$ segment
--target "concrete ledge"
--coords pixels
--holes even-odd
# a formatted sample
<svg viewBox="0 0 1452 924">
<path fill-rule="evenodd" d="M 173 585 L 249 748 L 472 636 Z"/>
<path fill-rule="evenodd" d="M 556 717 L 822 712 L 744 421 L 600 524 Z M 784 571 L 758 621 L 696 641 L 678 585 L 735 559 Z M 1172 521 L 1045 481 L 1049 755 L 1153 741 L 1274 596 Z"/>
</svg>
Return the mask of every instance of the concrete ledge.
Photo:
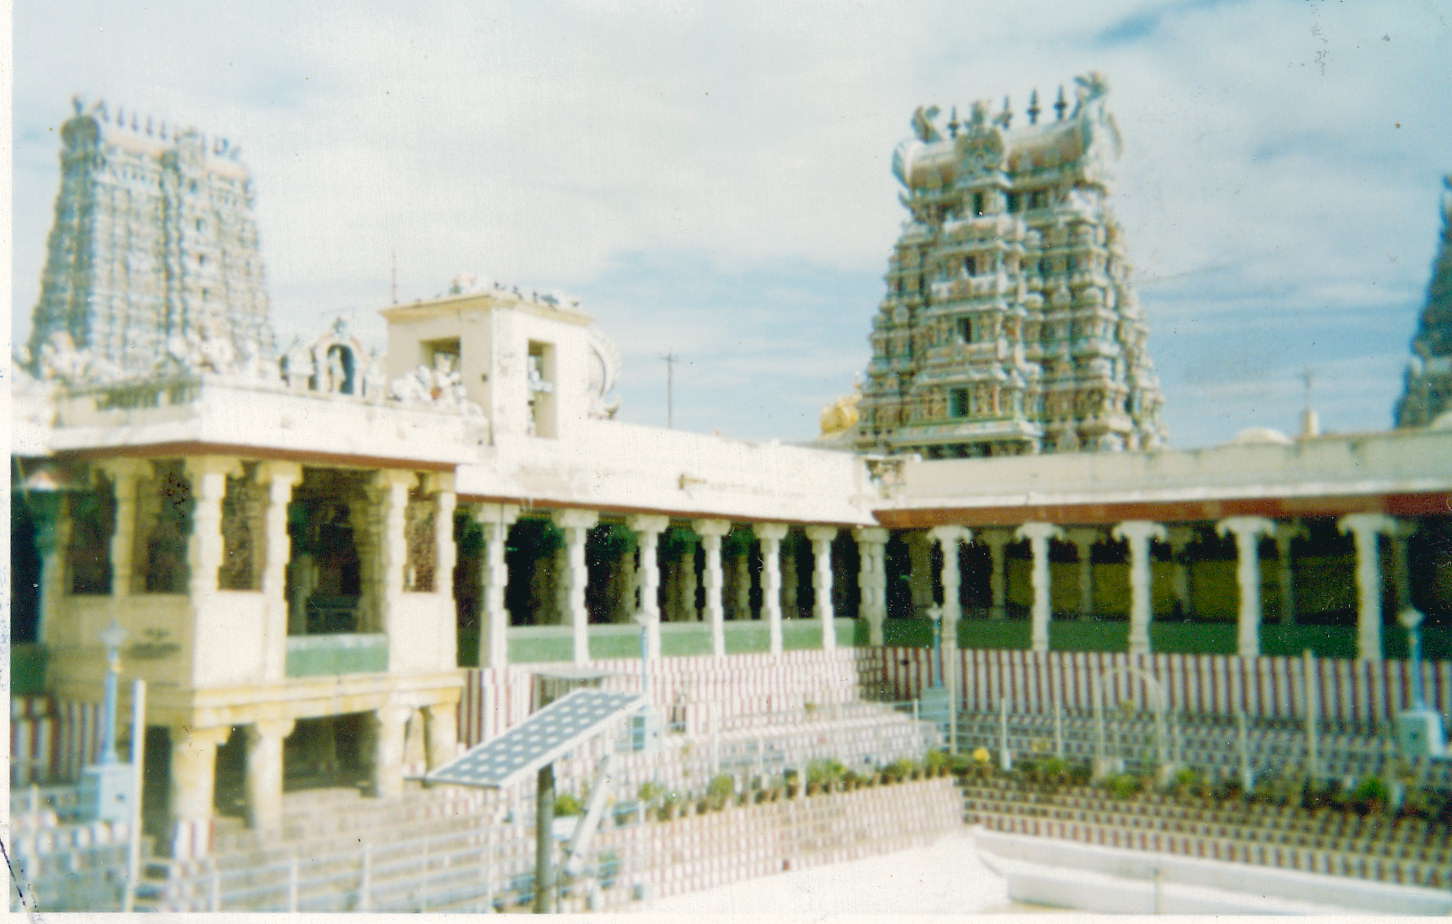
<svg viewBox="0 0 1452 924">
<path fill-rule="evenodd" d="M 1452 892 L 1312 874 L 1244 864 L 1171 856 L 1046 838 L 998 833 L 975 827 L 972 831 L 984 863 L 1007 880 L 1010 898 L 1017 901 L 1105 913 L 1174 914 L 1246 913 L 1316 914 L 1359 913 L 1434 915 L 1452 914 Z"/>
</svg>

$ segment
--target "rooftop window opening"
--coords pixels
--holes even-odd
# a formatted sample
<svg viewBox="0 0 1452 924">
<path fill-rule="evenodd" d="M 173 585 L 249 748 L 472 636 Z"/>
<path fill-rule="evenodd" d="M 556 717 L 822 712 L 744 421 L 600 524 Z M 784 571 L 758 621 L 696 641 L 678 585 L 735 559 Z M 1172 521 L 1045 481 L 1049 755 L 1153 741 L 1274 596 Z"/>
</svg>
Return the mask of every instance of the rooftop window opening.
<svg viewBox="0 0 1452 924">
<path fill-rule="evenodd" d="M 954 388 L 949 390 L 949 416 L 953 418 L 965 418 L 969 416 L 970 410 L 970 402 L 968 388 Z"/>
<path fill-rule="evenodd" d="M 555 389 L 556 365 L 555 345 L 546 342 L 530 341 L 528 346 L 527 361 L 528 391 L 527 427 L 529 435 L 552 438 L 557 435 L 557 413 Z"/>
</svg>

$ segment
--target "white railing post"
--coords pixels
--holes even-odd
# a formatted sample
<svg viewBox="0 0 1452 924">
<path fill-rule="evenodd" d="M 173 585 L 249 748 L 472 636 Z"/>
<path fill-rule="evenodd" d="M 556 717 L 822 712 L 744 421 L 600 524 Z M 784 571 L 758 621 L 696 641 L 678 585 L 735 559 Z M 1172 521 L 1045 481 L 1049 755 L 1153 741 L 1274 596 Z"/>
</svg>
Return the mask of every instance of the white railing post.
<svg viewBox="0 0 1452 924">
<path fill-rule="evenodd" d="M 371 875 L 370 865 L 371 861 L 369 844 L 365 843 L 362 850 L 360 876 L 358 887 L 358 897 L 353 910 L 360 912 L 369 911 L 370 873 Z"/>
<path fill-rule="evenodd" d="M 1062 699 L 1056 698 L 1054 702 L 1054 723 L 1055 745 L 1056 756 L 1060 759 L 1064 759 L 1065 753 L 1064 748 L 1062 714 Z"/>
<path fill-rule="evenodd" d="M 296 850 L 290 860 L 289 867 L 288 890 L 287 904 L 289 913 L 297 913 L 299 903 L 299 892 L 300 860 Z"/>
<path fill-rule="evenodd" d="M 1314 681 L 1315 659 L 1311 649 L 1303 649 L 1303 676 L 1305 712 L 1305 726 L 1307 753 L 1307 779 L 1314 781 L 1319 772 L 1318 735 L 1317 727 L 1319 707 L 1317 696 L 1318 687 Z"/>
<path fill-rule="evenodd" d="M 209 879 L 209 911 L 216 912 L 221 910 L 220 874 L 216 864 L 215 858 L 208 857 Z"/>
<path fill-rule="evenodd" d="M 1011 769 L 1012 763 L 1008 750 L 1008 703 L 1006 698 L 1000 698 L 1000 769 L 1006 772 Z"/>
</svg>

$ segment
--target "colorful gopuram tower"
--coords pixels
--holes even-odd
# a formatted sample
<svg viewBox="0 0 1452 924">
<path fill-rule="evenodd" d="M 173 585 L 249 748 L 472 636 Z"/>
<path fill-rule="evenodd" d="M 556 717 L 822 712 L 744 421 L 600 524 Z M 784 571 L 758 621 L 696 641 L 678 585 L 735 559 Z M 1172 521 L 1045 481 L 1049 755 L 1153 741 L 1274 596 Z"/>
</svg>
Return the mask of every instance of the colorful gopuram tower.
<svg viewBox="0 0 1452 924">
<path fill-rule="evenodd" d="M 60 333 L 69 337 L 69 345 L 122 375 L 150 372 L 175 338 L 228 344 L 236 356 L 266 358 L 276 352 L 253 205 L 255 193 L 249 172 L 239 158 L 240 149 L 226 138 L 210 138 L 191 128 L 174 128 L 154 117 L 96 102 L 87 107 L 76 98 L 74 115 L 62 125 L 61 179 L 39 301 L 35 307 L 29 344 L 32 368 L 39 366 L 43 349 Z"/>
<path fill-rule="evenodd" d="M 1079 77 L 1072 105 L 1060 90 L 1052 118 L 1042 118 L 1036 90 L 1020 125 L 1005 98 L 1002 111 L 993 116 L 986 101 L 974 103 L 965 122 L 953 110 L 944 134 L 937 123 L 938 107 L 919 108 L 912 118 L 913 137 L 897 145 L 892 170 L 904 189 L 900 200 L 909 213 L 889 260 L 886 294 L 874 319 L 856 441 L 860 450 L 919 453 L 934 458 L 1149 449 L 1163 444 L 1162 396 L 1146 347 L 1147 329 L 1131 286 L 1123 236 L 1110 208 L 1111 166 L 1121 149 L 1117 126 L 1105 107 L 1106 84 L 1098 74 Z"/>
<path fill-rule="evenodd" d="M 1406 368 L 1403 393 L 1396 404 L 1394 413 L 1396 427 L 1426 426 L 1452 408 L 1452 173 L 1445 177 L 1441 202 L 1442 224 L 1440 240 L 1427 292 L 1427 297 L 1411 347 L 1413 355 Z"/>
</svg>

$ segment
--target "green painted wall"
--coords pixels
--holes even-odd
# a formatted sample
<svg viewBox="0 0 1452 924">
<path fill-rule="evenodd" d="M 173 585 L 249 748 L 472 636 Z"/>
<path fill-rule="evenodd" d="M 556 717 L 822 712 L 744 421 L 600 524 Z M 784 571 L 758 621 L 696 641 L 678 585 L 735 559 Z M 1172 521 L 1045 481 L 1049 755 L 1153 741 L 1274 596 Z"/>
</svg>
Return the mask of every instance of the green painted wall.
<svg viewBox="0 0 1452 924">
<path fill-rule="evenodd" d="M 606 659 L 639 658 L 641 645 L 639 630 L 625 632 L 613 631 L 606 633 L 599 630 L 603 627 L 592 627 L 589 636 L 589 651 L 591 659 Z M 573 650 L 565 656 L 570 659 Z M 572 637 L 570 643 L 572 649 Z"/>
<path fill-rule="evenodd" d="M 885 647 L 927 647 L 931 645 L 932 636 L 931 621 L 924 619 L 896 619 L 890 618 L 884 620 L 883 629 Z"/>
<path fill-rule="evenodd" d="M 556 628 L 547 634 L 541 633 L 532 633 L 528 635 L 521 635 L 511 632 L 508 638 L 508 659 L 510 663 L 530 663 L 568 661 L 573 659 L 573 644 L 572 637 L 568 629 Z"/>
<path fill-rule="evenodd" d="M 48 658 L 48 652 L 42 645 L 33 643 L 12 645 L 10 653 L 10 691 L 12 695 L 38 694 L 43 692 Z"/>
<path fill-rule="evenodd" d="M 662 656 L 683 656 L 712 654 L 712 646 L 709 628 L 705 623 L 673 624 L 666 623 L 661 626 L 661 648 Z"/>
<path fill-rule="evenodd" d="M 822 636 L 820 624 L 812 620 L 794 620 L 788 619 L 782 621 L 783 650 L 799 650 L 820 649 Z"/>
<path fill-rule="evenodd" d="M 724 624 L 726 650 L 728 654 L 749 653 L 757 653 L 770 651 L 770 634 L 768 624 L 760 621 L 729 621 Z"/>
<path fill-rule="evenodd" d="M 296 677 L 386 672 L 388 668 L 388 644 L 385 636 L 362 638 L 355 636 L 340 636 L 333 644 L 327 643 L 328 636 L 304 636 L 309 640 L 307 645 L 289 646 L 286 656 L 285 674 L 289 677 Z"/>
</svg>

